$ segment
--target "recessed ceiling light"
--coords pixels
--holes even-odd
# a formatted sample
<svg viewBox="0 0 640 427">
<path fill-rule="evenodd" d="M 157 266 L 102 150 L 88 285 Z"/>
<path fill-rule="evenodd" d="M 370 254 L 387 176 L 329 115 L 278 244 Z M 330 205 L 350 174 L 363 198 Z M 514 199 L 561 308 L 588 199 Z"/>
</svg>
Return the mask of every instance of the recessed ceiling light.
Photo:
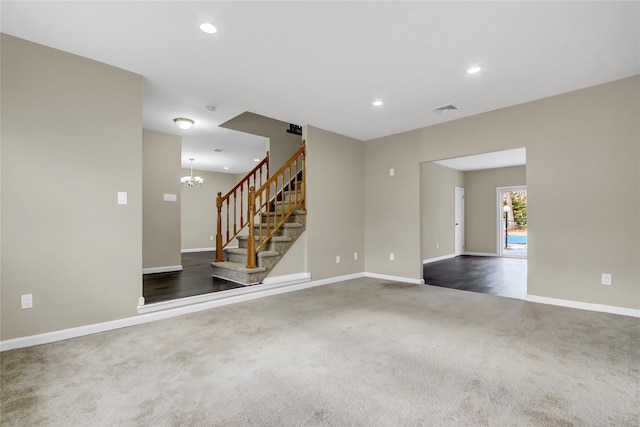
<svg viewBox="0 0 640 427">
<path fill-rule="evenodd" d="M 467 71 L 468 74 L 474 74 L 479 72 L 480 70 L 481 72 L 481 67 L 476 66 L 469 68 Z"/>
<path fill-rule="evenodd" d="M 207 22 L 200 25 L 200 29 L 204 32 L 208 34 L 213 34 L 219 31 L 218 27 L 216 25 Z"/>
<path fill-rule="evenodd" d="M 380 100 L 376 100 L 372 102 L 372 105 L 375 106 L 381 106 L 383 105 L 383 101 Z"/>
<path fill-rule="evenodd" d="M 230 167 L 226 166 L 225 165 L 224 170 L 229 170 L 229 168 Z"/>
<path fill-rule="evenodd" d="M 258 162 L 261 160 L 258 158 L 254 158 L 254 160 L 253 158 L 254 162 Z"/>
<path fill-rule="evenodd" d="M 181 129 L 185 130 L 189 129 L 193 126 L 194 122 L 193 120 L 186 118 L 176 118 L 173 120 Z"/>
</svg>

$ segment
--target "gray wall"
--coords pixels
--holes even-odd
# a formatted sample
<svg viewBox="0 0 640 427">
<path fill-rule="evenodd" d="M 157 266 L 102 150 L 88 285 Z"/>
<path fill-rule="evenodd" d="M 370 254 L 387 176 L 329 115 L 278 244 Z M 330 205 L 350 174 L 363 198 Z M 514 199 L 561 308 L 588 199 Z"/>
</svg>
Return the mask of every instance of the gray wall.
<svg viewBox="0 0 640 427">
<path fill-rule="evenodd" d="M 464 172 L 447 167 L 432 162 L 422 163 L 420 169 L 421 197 L 422 257 L 425 260 L 454 254 L 455 250 L 455 187 L 465 187 L 465 176 Z"/>
<path fill-rule="evenodd" d="M 202 177 L 205 181 L 201 187 L 181 187 L 181 249 L 190 249 L 211 248 L 215 247 L 215 237 L 217 230 L 217 215 L 216 202 L 217 192 L 225 194 L 243 177 L 238 175 L 196 170 L 194 168 L 194 175 Z M 180 173 L 185 176 L 190 174 L 190 169 L 182 169 Z M 222 232 L 226 232 L 226 226 Z M 210 236 L 214 236 L 212 241 Z"/>
<path fill-rule="evenodd" d="M 316 128 L 312 126 L 306 126 L 307 156 L 307 220 L 306 237 L 308 244 L 308 266 L 313 280 L 363 272 L 365 254 L 363 213 L 364 201 L 364 142 Z M 336 255 L 341 255 L 341 264 L 336 263 Z M 358 252 L 358 260 L 354 260 L 353 252 Z"/>
<path fill-rule="evenodd" d="M 2 181 L 1 339 L 5 340 L 122 318 L 134 315 L 142 289 L 142 77 L 129 72 L 2 34 L 1 69 L 1 105 L 2 123 L 1 169 Z M 33 294 L 33 309 L 20 309 L 21 294 Z M 128 192 L 128 205 L 117 205 L 117 192 Z"/>
<path fill-rule="evenodd" d="M 165 134 L 144 129 L 143 137 L 143 268 L 161 267 L 181 265 L 180 240 L 180 205 L 181 201 L 180 192 L 181 187 L 180 178 L 182 172 L 180 163 L 181 155 L 181 137 Z M 174 194 L 177 198 L 176 202 L 164 201 L 164 194 Z"/>
<path fill-rule="evenodd" d="M 617 81 L 441 124 L 370 141 L 365 144 L 366 168 L 365 228 L 366 232 L 366 271 L 420 279 L 422 274 L 420 232 L 420 163 L 436 160 L 523 147 L 527 149 L 528 233 L 528 292 L 533 295 L 636 309 L 640 307 L 640 175 L 640 144 L 639 109 L 640 76 Z M 581 213 L 568 222 L 558 221 L 558 207 L 566 204 L 566 191 L 571 190 L 571 199 L 579 201 Z M 619 206 L 622 200 L 624 205 L 624 227 L 617 226 L 612 216 L 612 206 Z M 601 273 L 613 273 L 613 286 L 600 285 Z M 396 262 L 388 262 L 388 254 L 396 250 Z M 389 167 L 396 167 L 396 177 L 389 177 Z M 602 108 L 613 104 L 617 108 Z"/>
<path fill-rule="evenodd" d="M 493 254 L 497 253 L 497 187 L 514 186 L 526 186 L 526 167 L 522 166 L 465 172 L 465 252 L 486 253 Z"/>
<path fill-rule="evenodd" d="M 300 148 L 302 139 L 300 135 L 291 134 L 286 132 L 289 128 L 289 123 L 249 112 L 246 112 L 220 125 L 219 126 L 269 138 L 270 163 L 271 173 L 275 172 Z"/>
<path fill-rule="evenodd" d="M 629 78 L 504 109 L 365 142 L 307 126 L 308 156 L 308 222 L 306 240 L 295 243 L 306 255 L 308 270 L 316 280 L 365 271 L 417 279 L 422 276 L 420 163 L 473 154 L 523 147 L 527 149 L 527 176 L 529 223 L 528 289 L 533 295 L 640 309 L 640 107 L 640 76 Z M 141 289 L 142 245 L 142 77 L 110 66 L 2 35 L 1 222 L 2 340 L 134 316 Z M 580 213 L 567 222 L 558 221 L 558 207 L 566 204 L 564 189 L 570 189 L 572 200 L 580 201 Z M 34 308 L 20 310 L 20 294 L 33 293 Z M 626 219 L 621 227 L 612 216 L 612 208 L 622 205 Z M 600 286 L 600 273 L 613 273 L 613 286 Z M 129 204 L 116 205 L 116 192 L 127 191 Z M 389 261 L 388 252 L 396 253 L 396 261 Z M 335 255 L 342 255 L 342 264 L 335 264 Z M 395 176 L 389 177 L 389 168 L 395 168 Z M 356 250 L 360 260 L 352 260 Z"/>
<path fill-rule="evenodd" d="M 309 272 L 308 264 L 307 251 L 308 246 L 307 233 L 305 232 L 296 240 L 292 246 L 284 255 L 278 263 L 269 273 L 268 278 L 275 278 L 279 276 L 284 276 L 299 273 L 305 273 Z"/>
</svg>

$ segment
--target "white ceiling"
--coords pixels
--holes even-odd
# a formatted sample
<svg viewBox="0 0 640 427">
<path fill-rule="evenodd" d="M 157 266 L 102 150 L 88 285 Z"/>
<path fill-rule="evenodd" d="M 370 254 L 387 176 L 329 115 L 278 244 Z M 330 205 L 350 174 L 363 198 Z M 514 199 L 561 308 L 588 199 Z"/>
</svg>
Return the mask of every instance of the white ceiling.
<svg viewBox="0 0 640 427">
<path fill-rule="evenodd" d="M 1 1 L 0 6 L 2 32 L 126 69 L 144 76 L 144 127 L 149 129 L 183 136 L 183 166 L 188 166 L 188 157 L 196 158 L 195 168 L 237 173 L 248 170 L 263 153 L 264 139 L 220 128 L 220 124 L 246 111 L 297 124 L 309 124 L 360 139 L 367 140 L 513 105 L 630 76 L 640 74 L 640 5 L 639 1 L 495 2 L 398 2 L 392 1 L 308 2 L 117 1 L 109 2 L 81 1 Z M 189 117 L 197 122 L 190 131 L 179 131 L 171 120 L 176 117 Z M 198 25 L 208 21 L 216 23 L 222 30 L 213 36 L 201 32 Z M 450 102 L 460 110 L 440 115 L 430 110 Z M 468 76 L 466 69 L 474 65 L 482 66 L 482 72 Z M 381 108 L 370 105 L 375 98 L 385 101 Z M 213 113 L 204 109 L 204 104 L 217 106 Z M 213 148 L 223 148 L 223 153 L 213 153 Z"/>
<path fill-rule="evenodd" d="M 514 149 L 455 158 L 437 161 L 433 162 L 453 169 L 463 171 L 469 171 L 489 169 L 515 166 L 526 165 L 526 148 Z"/>
</svg>

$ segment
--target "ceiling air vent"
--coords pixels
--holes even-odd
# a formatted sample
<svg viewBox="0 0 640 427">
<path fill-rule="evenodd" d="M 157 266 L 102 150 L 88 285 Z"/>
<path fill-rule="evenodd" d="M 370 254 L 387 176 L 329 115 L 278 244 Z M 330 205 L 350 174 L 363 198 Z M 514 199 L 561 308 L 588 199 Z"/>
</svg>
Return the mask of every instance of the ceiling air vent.
<svg viewBox="0 0 640 427">
<path fill-rule="evenodd" d="M 223 151 L 223 149 L 217 148 L 213 150 L 213 151 L 218 153 Z"/>
<path fill-rule="evenodd" d="M 458 109 L 455 105 L 451 104 L 447 104 L 433 109 L 432 111 L 438 114 L 449 113 L 447 112 L 457 111 Z"/>
</svg>

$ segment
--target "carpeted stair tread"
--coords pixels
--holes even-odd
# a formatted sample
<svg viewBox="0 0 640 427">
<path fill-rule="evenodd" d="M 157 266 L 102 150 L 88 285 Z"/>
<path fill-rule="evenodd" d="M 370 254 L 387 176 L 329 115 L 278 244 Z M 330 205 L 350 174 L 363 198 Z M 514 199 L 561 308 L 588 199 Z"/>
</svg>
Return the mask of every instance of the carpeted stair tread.
<svg viewBox="0 0 640 427">
<path fill-rule="evenodd" d="M 236 236 L 240 248 L 224 248 L 224 261 L 211 263 L 213 270 L 212 275 L 246 285 L 260 283 L 280 260 L 306 228 L 306 211 L 298 210 L 289 211 L 285 205 L 285 211 L 288 216 L 286 220 L 262 248 L 256 252 L 256 263 L 259 267 L 255 269 L 246 269 L 248 235 Z M 254 227 L 254 235 L 257 245 L 260 234 L 264 239 L 268 230 L 273 231 L 275 220 L 281 221 L 282 215 L 281 204 L 276 212 L 263 212 L 261 216 L 261 222 Z"/>
<path fill-rule="evenodd" d="M 292 213 L 292 215 L 307 215 L 307 211 L 299 210 L 293 210 Z M 275 215 L 275 212 L 263 212 L 262 215 L 265 216 L 271 216 Z M 278 215 L 280 214 L 278 211 Z"/>
<path fill-rule="evenodd" d="M 267 269 L 263 267 L 258 267 L 254 269 L 249 269 L 243 264 L 233 262 L 225 261 L 220 262 L 212 262 L 211 265 L 218 268 L 235 271 L 245 273 L 250 273 L 265 272 Z"/>
<path fill-rule="evenodd" d="M 247 253 L 247 248 L 225 248 L 225 252 L 228 253 L 233 254 L 246 255 Z M 280 254 L 279 252 L 273 251 L 268 251 L 264 250 L 266 251 L 259 251 L 257 254 L 258 257 L 270 257 L 279 256 Z"/>
<path fill-rule="evenodd" d="M 281 228 L 300 228 L 305 227 L 303 226 L 305 225 L 294 222 L 286 222 L 281 225 Z M 262 222 L 262 228 L 263 230 L 267 228 L 266 224 Z M 260 228 L 259 224 L 257 224 L 254 228 L 254 230 Z M 274 228 L 273 224 L 270 224 L 270 229 Z"/>
<path fill-rule="evenodd" d="M 289 242 L 293 240 L 291 237 L 285 236 L 273 236 L 270 240 L 274 242 Z M 245 241 L 243 240 L 248 240 L 248 236 L 237 236 L 237 239 L 240 240 Z M 232 248 L 226 248 L 225 251 L 226 251 Z M 247 250 L 244 248 L 238 248 L 241 249 Z"/>
</svg>

